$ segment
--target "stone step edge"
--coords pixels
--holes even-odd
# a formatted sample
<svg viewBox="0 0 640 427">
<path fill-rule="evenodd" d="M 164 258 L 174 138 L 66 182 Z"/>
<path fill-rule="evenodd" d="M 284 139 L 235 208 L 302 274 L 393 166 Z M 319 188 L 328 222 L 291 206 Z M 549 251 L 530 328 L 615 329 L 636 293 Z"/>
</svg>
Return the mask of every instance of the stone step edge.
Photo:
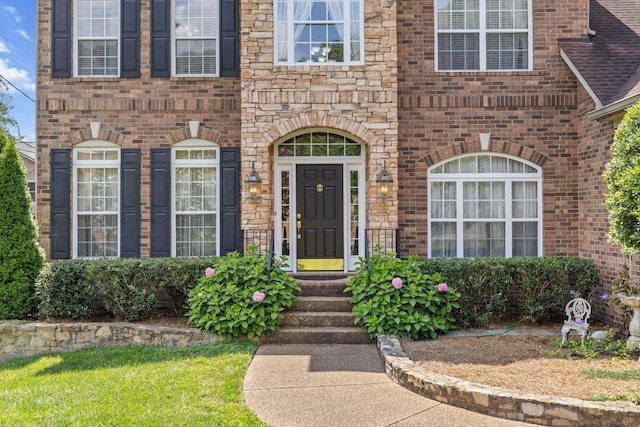
<svg viewBox="0 0 640 427">
<path fill-rule="evenodd" d="M 579 425 L 583 427 L 600 427 L 603 420 L 607 420 L 608 425 L 636 425 L 640 416 L 640 407 L 629 402 L 595 402 L 572 398 L 565 398 L 538 395 L 499 387 L 492 387 L 461 380 L 457 378 L 431 372 L 419 366 L 404 353 L 397 338 L 392 335 L 377 335 L 377 346 L 387 375 L 395 382 L 413 392 L 436 401 L 495 417 L 543 425 Z"/>
</svg>

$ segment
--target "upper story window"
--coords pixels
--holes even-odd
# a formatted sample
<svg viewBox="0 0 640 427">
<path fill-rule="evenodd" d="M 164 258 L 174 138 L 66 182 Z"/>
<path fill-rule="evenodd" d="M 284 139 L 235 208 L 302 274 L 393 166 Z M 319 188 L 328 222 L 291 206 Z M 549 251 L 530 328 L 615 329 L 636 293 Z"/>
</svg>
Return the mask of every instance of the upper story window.
<svg viewBox="0 0 640 427">
<path fill-rule="evenodd" d="M 174 0 L 173 4 L 174 18 L 174 49 L 173 74 L 179 76 L 209 76 L 218 74 L 218 8 L 219 0 Z"/>
<path fill-rule="evenodd" d="M 429 252 L 431 257 L 495 257 L 540 256 L 542 252 L 542 183 L 540 170 L 535 166 L 514 158 L 500 155 L 466 155 L 436 166 L 429 171 Z"/>
<path fill-rule="evenodd" d="M 322 64 L 350 64 L 363 62 L 363 0 L 275 0 L 276 15 L 277 19 L 275 26 L 275 62 L 281 64 L 309 63 Z"/>
<path fill-rule="evenodd" d="M 506 70 L 530 70 L 532 62 L 532 27 L 531 0 L 437 0 L 435 13 L 437 25 L 436 37 L 437 51 L 437 70 L 442 71 L 458 70 L 475 71 Z"/>
<path fill-rule="evenodd" d="M 75 27 L 76 72 L 76 76 L 112 76 L 117 77 L 119 73 L 120 17 L 120 0 L 76 0 Z"/>
<path fill-rule="evenodd" d="M 119 257 L 119 204 L 120 188 L 119 184 L 120 158 L 120 149 L 112 144 L 104 142 L 91 142 L 78 145 L 73 151 L 74 191 L 74 258 Z"/>
</svg>

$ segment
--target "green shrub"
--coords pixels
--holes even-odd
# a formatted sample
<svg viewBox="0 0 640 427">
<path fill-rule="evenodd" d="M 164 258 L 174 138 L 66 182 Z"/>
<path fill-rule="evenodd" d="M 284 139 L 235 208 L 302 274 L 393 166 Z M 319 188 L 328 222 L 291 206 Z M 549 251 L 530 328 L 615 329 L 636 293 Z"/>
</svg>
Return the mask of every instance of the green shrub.
<svg viewBox="0 0 640 427">
<path fill-rule="evenodd" d="M 45 264 L 36 282 L 36 295 L 38 299 L 38 305 L 42 313 L 47 316 L 78 319 L 88 317 L 90 313 L 90 303 L 94 296 L 94 289 L 88 275 L 87 269 L 90 261 L 82 259 L 63 261 Z"/>
<path fill-rule="evenodd" d="M 621 246 L 622 252 L 635 253 L 640 253 L 640 209 L 638 209 L 638 200 L 640 200 L 640 150 L 640 101 L 633 106 L 629 108 L 616 130 L 611 148 L 611 158 L 603 175 L 604 180 L 608 188 L 604 203 L 609 216 L 609 239 L 614 243 Z"/>
<path fill-rule="evenodd" d="M 215 262 L 215 257 L 197 257 L 193 258 L 183 257 L 173 257 L 169 258 L 152 258 L 144 261 L 154 264 L 150 268 L 157 273 L 157 283 L 161 285 L 171 300 L 175 313 L 184 314 L 188 309 L 187 297 L 190 290 L 194 288 L 197 283 L 197 279 L 201 277 L 204 270 Z"/>
<path fill-rule="evenodd" d="M 105 307 L 115 316 L 124 318 L 130 321 L 141 320 L 149 317 L 152 312 L 158 305 L 156 294 L 161 285 L 155 280 L 157 272 L 151 268 L 154 264 L 135 258 L 103 259 L 93 260 L 89 265 L 89 276 L 94 285 L 98 295 L 103 302 Z"/>
<path fill-rule="evenodd" d="M 453 258 L 421 259 L 423 272 L 430 274 L 440 272 L 448 283 L 453 284 L 461 294 L 460 308 L 454 312 L 459 327 L 481 327 L 492 321 L 511 320 L 521 320 L 531 323 L 563 317 L 565 304 L 576 295 L 588 299 L 599 282 L 599 277 L 593 261 L 585 259 L 560 257 L 524 257 L 520 258 L 485 258 L 463 259 Z"/>
<path fill-rule="evenodd" d="M 365 260 L 361 259 L 355 276 L 350 279 L 344 292 L 352 292 L 351 301 L 354 305 L 353 311 L 356 316 L 356 320 L 373 338 L 378 334 L 393 334 L 400 338 L 420 339 L 425 338 L 436 338 L 438 333 L 444 333 L 455 328 L 454 323 L 453 310 L 459 307 L 458 302 L 461 294 L 452 286 L 442 287 L 443 279 L 439 273 L 427 274 L 421 271 L 421 263 L 416 256 L 404 261 L 391 254 L 374 254 L 371 261 L 371 274 L 369 279 Z"/>
<path fill-rule="evenodd" d="M 0 319 L 17 319 L 22 318 L 33 311 L 36 305 L 35 286 L 35 281 L 44 263 L 44 254 L 37 241 L 37 227 L 30 210 L 31 200 L 26 180 L 24 165 L 13 140 L 3 136 L 2 150 L 0 157 L 0 313 Z"/>
<path fill-rule="evenodd" d="M 441 273 L 446 282 L 452 285 L 461 293 L 460 306 L 455 312 L 457 324 L 461 327 L 476 327 L 485 325 L 491 321 L 505 317 L 509 308 L 508 303 L 508 292 L 514 282 L 510 269 L 504 259 L 490 258 L 435 258 L 421 260 L 422 271 L 427 274 Z"/>
<path fill-rule="evenodd" d="M 295 298 L 294 294 L 299 288 L 293 279 L 282 270 L 282 259 L 274 263 L 270 276 L 267 270 L 268 257 L 257 253 L 254 247 L 243 256 L 233 252 L 215 260 L 206 274 L 198 279 L 197 286 L 189 292 L 188 301 L 190 309 L 187 314 L 190 323 L 200 329 L 206 330 L 229 339 L 242 336 L 250 338 L 270 333 L 279 329 L 279 321 L 282 317 L 282 312 L 293 304 Z"/>
</svg>

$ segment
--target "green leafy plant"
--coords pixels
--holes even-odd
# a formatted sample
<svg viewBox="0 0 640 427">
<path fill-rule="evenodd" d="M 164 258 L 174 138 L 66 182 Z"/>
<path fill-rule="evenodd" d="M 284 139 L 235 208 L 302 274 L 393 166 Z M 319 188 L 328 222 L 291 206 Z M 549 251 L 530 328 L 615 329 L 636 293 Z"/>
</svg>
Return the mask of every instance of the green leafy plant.
<svg viewBox="0 0 640 427">
<path fill-rule="evenodd" d="M 141 320 L 149 317 L 151 313 L 158 305 L 156 294 L 160 285 L 156 282 L 146 279 L 150 275 L 155 276 L 155 272 L 139 259 L 129 258 L 125 259 L 104 259 L 94 260 L 89 266 L 89 276 L 105 306 L 113 315 L 131 321 Z"/>
<path fill-rule="evenodd" d="M 638 202 L 640 198 L 640 149 L 640 101 L 633 106 L 629 108 L 616 130 L 611 148 L 611 158 L 603 175 L 606 184 L 608 188 L 604 203 L 608 214 L 610 223 L 608 237 L 614 243 L 620 246 L 624 253 L 640 253 L 640 211 Z"/>
<path fill-rule="evenodd" d="M 421 271 L 421 265 L 417 257 L 410 257 L 406 260 L 401 260 L 394 255 L 378 253 L 372 256 L 370 279 L 368 273 L 366 260 L 361 259 L 355 276 L 350 279 L 344 292 L 352 292 L 351 301 L 354 305 L 353 311 L 356 316 L 355 322 L 360 324 L 372 338 L 378 334 L 392 334 L 402 338 L 420 339 L 425 338 L 436 338 L 438 333 L 444 333 L 455 328 L 454 309 L 459 308 L 460 293 L 446 283 L 440 274 L 427 274 Z"/>
<path fill-rule="evenodd" d="M 74 318 L 87 318 L 90 314 L 90 305 L 95 291 L 86 271 L 90 261 L 82 259 L 63 261 L 52 263 L 46 263 L 36 281 L 36 295 L 38 299 L 38 305 L 42 314 L 48 317 Z"/>
<path fill-rule="evenodd" d="M 257 252 L 256 247 L 251 247 L 244 256 L 233 252 L 215 260 L 214 264 L 206 270 L 204 275 L 197 280 L 197 285 L 188 293 L 189 310 L 186 314 L 191 324 L 200 329 L 206 330 L 229 339 L 242 336 L 249 338 L 270 333 L 279 329 L 279 322 L 282 317 L 282 312 L 293 304 L 295 297 L 294 292 L 301 290 L 292 278 L 283 271 L 283 259 L 275 260 L 270 275 L 267 268 L 268 256 Z"/>
<path fill-rule="evenodd" d="M 0 319 L 21 319 L 36 308 L 35 281 L 44 263 L 44 252 L 37 242 L 37 226 L 30 210 L 31 200 L 26 180 L 24 164 L 21 160 L 13 139 L 5 137 L 0 130 L 2 150 L 0 157 L 0 222 Z"/>
<path fill-rule="evenodd" d="M 633 356 L 633 352 L 627 349 L 625 340 L 619 338 L 614 330 L 609 330 L 605 339 L 600 340 L 589 338 L 585 340 L 585 344 L 583 347 L 580 340 L 567 340 L 563 345 L 561 338 L 557 338 L 554 342 L 554 348 L 560 350 L 551 355 L 555 357 L 578 357 L 588 359 L 596 359 L 604 357 L 609 357 L 621 359 L 629 359 Z"/>
<path fill-rule="evenodd" d="M 515 258 L 441 258 L 420 260 L 422 271 L 428 274 L 439 272 L 461 293 L 460 306 L 454 313 L 459 327 L 481 327 L 490 322 L 507 320 L 534 323 L 544 320 L 564 318 L 564 308 L 567 302 L 578 295 L 588 299 L 600 280 L 595 265 L 592 260 L 562 257 L 519 257 Z"/>
</svg>

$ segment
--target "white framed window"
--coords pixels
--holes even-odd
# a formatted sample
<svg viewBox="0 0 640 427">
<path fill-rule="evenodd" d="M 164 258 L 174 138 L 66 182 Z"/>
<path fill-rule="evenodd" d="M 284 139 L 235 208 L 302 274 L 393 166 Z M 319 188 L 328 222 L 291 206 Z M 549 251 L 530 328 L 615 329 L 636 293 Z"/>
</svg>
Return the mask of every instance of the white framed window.
<svg viewBox="0 0 640 427">
<path fill-rule="evenodd" d="M 115 77 L 119 76 L 120 52 L 120 0 L 75 0 L 75 69 L 76 76 L 102 76 Z"/>
<path fill-rule="evenodd" d="M 540 167 L 509 156 L 499 155 L 473 154 L 459 157 L 432 167 L 428 172 L 429 195 L 429 253 L 431 257 L 495 257 L 542 256 L 542 177 Z"/>
<path fill-rule="evenodd" d="M 172 252 L 173 256 L 216 256 L 219 252 L 219 174 L 219 148 L 214 144 L 205 140 L 191 139 L 174 144 L 172 151 L 173 213 L 173 245 Z"/>
<path fill-rule="evenodd" d="M 275 47 L 275 64 L 362 64 L 364 59 L 363 38 L 363 0 L 274 0 L 276 21 L 274 28 Z"/>
<path fill-rule="evenodd" d="M 173 37 L 174 46 L 173 53 L 173 74 L 177 76 L 213 76 L 218 74 L 219 28 L 219 0 L 174 0 L 172 4 L 174 20 Z"/>
<path fill-rule="evenodd" d="M 465 71 L 520 70 L 531 70 L 533 50 L 532 45 L 532 0 L 437 0 L 435 4 L 436 23 L 436 62 L 438 71 L 461 70 Z"/>
<path fill-rule="evenodd" d="M 74 237 L 73 258 L 119 257 L 120 199 L 120 148 L 108 142 L 92 141 L 92 142 L 79 144 L 73 149 L 73 197 L 74 223 L 73 232 Z"/>
</svg>

